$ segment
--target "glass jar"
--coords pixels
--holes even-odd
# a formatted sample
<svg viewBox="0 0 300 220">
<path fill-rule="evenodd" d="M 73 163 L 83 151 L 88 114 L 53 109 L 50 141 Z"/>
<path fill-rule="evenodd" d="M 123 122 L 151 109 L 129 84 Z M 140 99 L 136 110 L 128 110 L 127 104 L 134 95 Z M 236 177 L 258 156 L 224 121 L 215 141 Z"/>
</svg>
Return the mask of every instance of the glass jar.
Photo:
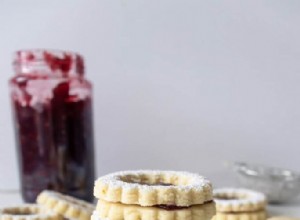
<svg viewBox="0 0 300 220">
<path fill-rule="evenodd" d="M 27 202 L 34 202 L 38 194 L 45 189 L 55 190 L 88 201 L 93 201 L 94 167 L 94 157 L 92 111 L 92 85 L 84 78 L 84 65 L 83 58 L 79 55 L 71 52 L 39 50 L 23 50 L 15 53 L 13 66 L 16 74 L 10 81 L 11 95 L 14 117 L 17 148 L 23 199 Z"/>
</svg>

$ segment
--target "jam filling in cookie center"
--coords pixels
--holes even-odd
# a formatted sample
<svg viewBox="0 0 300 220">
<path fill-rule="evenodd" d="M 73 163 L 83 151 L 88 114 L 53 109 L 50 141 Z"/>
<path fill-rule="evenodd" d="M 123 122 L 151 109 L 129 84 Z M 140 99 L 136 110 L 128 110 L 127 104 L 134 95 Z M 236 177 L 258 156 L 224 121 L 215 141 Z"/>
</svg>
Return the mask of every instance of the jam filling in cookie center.
<svg viewBox="0 0 300 220">
<path fill-rule="evenodd" d="M 189 208 L 191 206 L 182 206 L 170 205 L 166 205 L 163 204 L 159 205 L 155 205 L 151 207 L 154 207 L 162 209 L 169 211 L 171 211 L 185 209 Z"/>
<path fill-rule="evenodd" d="M 215 199 L 224 200 L 240 200 L 245 199 L 248 197 L 246 196 L 241 196 L 231 195 L 233 196 L 225 195 L 220 196 L 222 195 L 218 196 L 215 196 Z"/>
<path fill-rule="evenodd" d="M 174 184 L 168 183 L 159 182 L 155 183 L 140 182 L 128 181 L 126 181 L 122 180 L 125 182 L 130 183 L 134 183 L 142 185 L 151 186 L 175 186 Z"/>
<path fill-rule="evenodd" d="M 5 211 L 4 214 L 12 215 L 16 216 L 16 215 L 20 216 L 23 215 L 21 216 L 25 215 L 27 216 L 31 215 L 35 215 L 35 213 L 32 213 L 28 211 L 24 212 L 26 211 L 23 212 L 11 211 Z"/>
<path fill-rule="evenodd" d="M 151 207 L 154 207 L 162 209 L 169 211 L 173 211 L 178 210 L 187 209 L 193 206 L 177 206 L 173 204 L 174 205 L 159 204 L 161 205 L 155 205 Z M 206 202 L 205 204 L 212 203 L 210 202 Z"/>
<path fill-rule="evenodd" d="M 164 182 L 164 181 L 160 179 L 156 180 L 151 180 L 145 177 L 141 176 L 133 176 L 130 175 L 126 176 L 120 177 L 120 180 L 127 183 L 137 184 L 141 185 L 150 186 L 176 186 L 176 185 L 169 182 Z"/>
</svg>

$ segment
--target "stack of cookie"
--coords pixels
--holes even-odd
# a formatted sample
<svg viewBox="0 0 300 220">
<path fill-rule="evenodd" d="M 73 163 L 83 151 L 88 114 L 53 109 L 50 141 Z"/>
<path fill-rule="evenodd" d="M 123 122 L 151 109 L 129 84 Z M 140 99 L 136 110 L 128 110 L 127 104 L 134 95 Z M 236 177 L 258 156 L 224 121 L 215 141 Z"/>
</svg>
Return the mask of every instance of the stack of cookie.
<svg viewBox="0 0 300 220">
<path fill-rule="evenodd" d="M 267 204 L 265 195 L 261 193 L 251 190 L 247 189 L 233 188 L 222 188 L 214 190 L 214 199 L 216 206 L 217 213 L 212 220 L 265 220 L 267 216 L 266 213 L 266 204 Z"/>
<path fill-rule="evenodd" d="M 98 201 L 96 208 L 92 216 L 92 220 L 182 220 L 209 220 L 215 215 L 215 205 L 213 201 L 212 187 L 211 182 L 199 175 L 186 172 L 164 171 L 127 171 L 114 173 L 101 177 L 95 181 L 94 194 Z"/>
</svg>

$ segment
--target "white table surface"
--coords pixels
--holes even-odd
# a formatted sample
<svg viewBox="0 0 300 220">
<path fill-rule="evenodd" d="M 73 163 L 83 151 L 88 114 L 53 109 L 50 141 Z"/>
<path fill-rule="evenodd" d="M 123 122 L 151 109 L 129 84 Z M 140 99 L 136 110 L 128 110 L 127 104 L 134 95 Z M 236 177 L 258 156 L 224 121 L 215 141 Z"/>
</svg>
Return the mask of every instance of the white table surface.
<svg viewBox="0 0 300 220">
<path fill-rule="evenodd" d="M 268 205 L 268 210 L 269 216 L 277 216 L 281 215 L 300 218 L 300 199 L 290 204 L 272 205 Z M 1 192 L 0 190 L 0 205 L 1 207 L 5 206 L 21 204 L 22 202 L 21 196 L 20 196 L 19 192 Z"/>
</svg>

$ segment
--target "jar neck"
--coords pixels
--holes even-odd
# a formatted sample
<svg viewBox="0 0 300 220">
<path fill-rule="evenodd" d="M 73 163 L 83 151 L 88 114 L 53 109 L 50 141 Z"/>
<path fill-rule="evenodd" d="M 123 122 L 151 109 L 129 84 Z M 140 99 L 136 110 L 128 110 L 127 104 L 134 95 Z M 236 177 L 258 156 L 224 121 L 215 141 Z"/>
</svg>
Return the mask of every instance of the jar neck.
<svg viewBox="0 0 300 220">
<path fill-rule="evenodd" d="M 82 56 L 76 53 L 70 52 L 50 50 L 21 50 L 16 52 L 15 51 L 13 64 L 14 68 L 16 74 L 26 74 L 45 75 L 59 77 L 73 77 L 71 76 L 84 77 L 84 62 Z"/>
</svg>

